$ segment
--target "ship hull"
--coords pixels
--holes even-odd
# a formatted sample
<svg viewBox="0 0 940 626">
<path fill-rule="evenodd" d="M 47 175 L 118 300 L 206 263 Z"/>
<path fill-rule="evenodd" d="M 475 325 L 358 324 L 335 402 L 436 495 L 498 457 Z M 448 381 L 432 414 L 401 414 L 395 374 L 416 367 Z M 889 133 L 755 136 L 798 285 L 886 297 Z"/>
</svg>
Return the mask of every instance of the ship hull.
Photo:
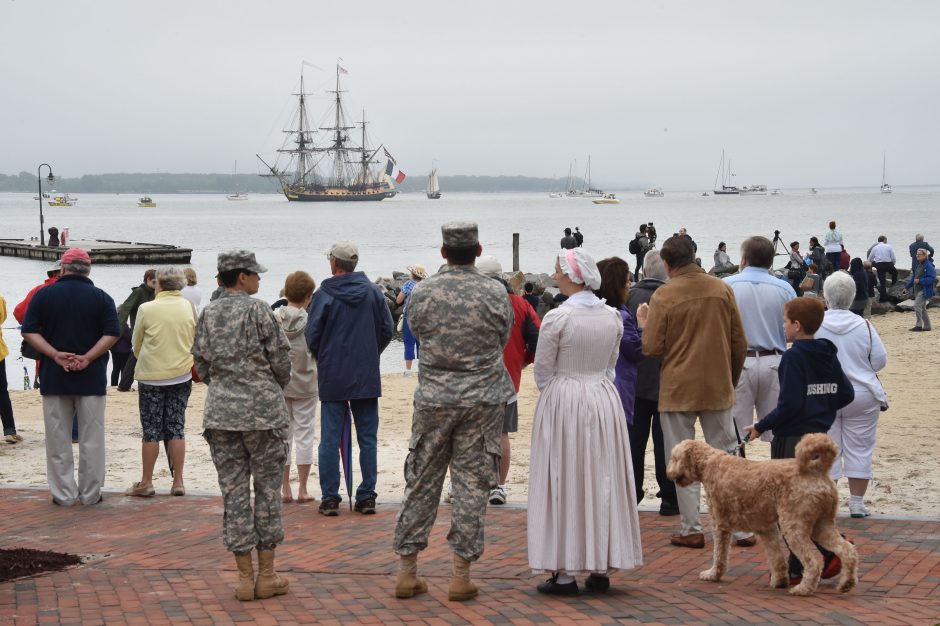
<svg viewBox="0 0 940 626">
<path fill-rule="evenodd" d="M 343 201 L 347 202 L 380 201 L 388 197 L 391 190 L 387 188 L 377 188 L 361 191 L 353 191 L 346 188 L 337 187 L 314 191 L 294 191 L 286 189 L 282 192 L 289 201 L 312 202 L 338 202 Z"/>
</svg>

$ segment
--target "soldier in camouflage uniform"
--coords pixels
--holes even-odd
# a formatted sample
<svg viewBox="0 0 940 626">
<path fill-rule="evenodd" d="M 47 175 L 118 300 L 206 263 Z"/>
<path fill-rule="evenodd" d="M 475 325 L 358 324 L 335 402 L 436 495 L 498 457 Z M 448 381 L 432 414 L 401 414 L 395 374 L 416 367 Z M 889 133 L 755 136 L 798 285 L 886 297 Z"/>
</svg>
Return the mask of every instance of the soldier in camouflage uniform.
<svg viewBox="0 0 940 626">
<path fill-rule="evenodd" d="M 512 328 L 513 314 L 503 286 L 480 273 L 473 264 L 482 252 L 476 222 L 453 222 L 442 226 L 443 244 L 441 252 L 447 263 L 437 274 L 421 282 L 410 295 L 407 312 L 411 330 L 422 346 L 422 364 L 414 400 L 413 426 L 405 468 L 406 487 L 395 530 L 394 549 L 400 556 L 400 570 L 396 584 L 396 597 L 409 597 L 427 590 L 426 584 L 417 576 L 417 553 L 427 547 L 428 537 L 436 516 L 445 474 L 450 463 L 454 495 L 451 527 L 447 538 L 454 552 L 454 573 L 448 590 L 449 600 L 465 600 L 477 596 L 477 587 L 469 580 L 469 564 L 480 557 L 484 548 L 484 521 L 489 491 L 497 485 L 501 430 L 506 402 L 515 392 L 503 361 L 503 350 Z"/>
<path fill-rule="evenodd" d="M 260 275 L 267 270 L 256 262 L 254 253 L 244 250 L 233 250 L 218 254 L 219 279 L 225 285 L 225 292 L 205 308 L 199 316 L 193 350 L 196 371 L 203 382 L 208 384 L 203 423 L 212 458 L 217 470 L 224 501 L 223 538 L 226 548 L 235 554 L 240 577 L 235 596 L 242 601 L 285 594 L 289 584 L 274 572 L 274 547 L 283 541 L 280 490 L 287 449 L 288 417 L 282 389 L 290 381 L 291 369 L 288 341 L 267 304 L 250 296 L 258 292 Z M 253 547 L 258 549 L 259 574 L 255 580 L 251 554 Z M 250 503 L 252 477 L 255 490 L 254 512 Z"/>
</svg>

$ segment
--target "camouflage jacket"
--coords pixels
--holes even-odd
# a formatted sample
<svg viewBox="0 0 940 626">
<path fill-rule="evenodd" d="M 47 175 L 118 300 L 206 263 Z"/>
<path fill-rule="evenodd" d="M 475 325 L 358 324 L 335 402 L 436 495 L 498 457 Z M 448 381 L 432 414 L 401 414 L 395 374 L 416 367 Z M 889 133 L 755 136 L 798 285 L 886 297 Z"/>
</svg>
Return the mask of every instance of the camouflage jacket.
<svg viewBox="0 0 940 626">
<path fill-rule="evenodd" d="M 412 332 L 421 344 L 419 382 L 414 398 L 416 404 L 436 406 L 460 406 L 493 405 L 506 402 L 514 393 L 514 388 L 504 364 L 503 349 L 508 340 L 513 322 L 513 312 L 505 288 L 501 283 L 480 273 L 474 266 L 446 265 L 435 275 L 420 282 L 409 297 L 407 308 L 408 321 Z"/>
<path fill-rule="evenodd" d="M 198 320 L 193 352 L 196 371 L 201 379 L 208 384 L 208 394 L 205 403 L 203 425 L 205 429 L 241 431 L 280 429 L 288 426 L 288 416 L 282 390 L 290 380 L 291 370 L 288 340 L 267 304 L 242 293 L 225 292 L 202 311 Z"/>
</svg>

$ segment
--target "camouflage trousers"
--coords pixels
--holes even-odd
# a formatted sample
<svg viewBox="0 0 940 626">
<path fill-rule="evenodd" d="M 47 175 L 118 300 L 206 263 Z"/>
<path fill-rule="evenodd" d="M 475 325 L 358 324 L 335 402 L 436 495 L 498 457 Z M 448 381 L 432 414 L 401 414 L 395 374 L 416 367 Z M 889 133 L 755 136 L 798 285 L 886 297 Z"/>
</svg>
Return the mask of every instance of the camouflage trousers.
<svg viewBox="0 0 940 626">
<path fill-rule="evenodd" d="M 396 521 L 394 551 L 401 555 L 414 554 L 426 548 L 429 535 L 437 515 L 444 478 L 449 464 L 453 489 L 451 525 L 447 538 L 453 552 L 470 562 L 478 559 L 484 551 L 484 524 L 489 492 L 498 482 L 498 470 L 500 455 L 500 440 L 505 404 L 474 407 L 451 407 L 415 406 L 411 439 L 404 469 L 406 484 L 403 502 Z"/>
<path fill-rule="evenodd" d="M 208 429 L 204 432 L 218 475 L 219 486 L 224 499 L 223 541 L 227 550 L 236 554 L 247 554 L 253 549 L 270 550 L 283 541 L 284 535 L 281 517 L 281 501 L 280 492 L 287 449 L 287 428 L 273 430 L 231 431 Z M 253 477 L 255 500 L 252 511 L 250 485 Z"/>
</svg>

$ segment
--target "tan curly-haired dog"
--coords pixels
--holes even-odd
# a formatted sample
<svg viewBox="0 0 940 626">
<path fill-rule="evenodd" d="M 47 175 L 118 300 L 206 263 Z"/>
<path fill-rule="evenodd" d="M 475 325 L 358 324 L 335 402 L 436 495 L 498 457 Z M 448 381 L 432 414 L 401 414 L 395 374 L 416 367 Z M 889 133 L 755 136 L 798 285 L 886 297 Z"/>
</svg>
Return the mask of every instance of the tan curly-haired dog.
<svg viewBox="0 0 940 626">
<path fill-rule="evenodd" d="M 703 441 L 685 440 L 673 449 L 666 475 L 683 488 L 699 480 L 707 490 L 713 527 L 714 552 L 712 568 L 700 573 L 701 580 L 718 582 L 726 571 L 729 546 L 733 531 L 750 531 L 761 537 L 770 566 L 772 587 L 782 588 L 788 585 L 787 565 L 780 543 L 781 531 L 791 549 L 805 566 L 802 582 L 789 590 L 793 595 L 810 595 L 816 590 L 822 570 L 822 556 L 813 541 L 839 556 L 842 562 L 842 570 L 837 589 L 845 593 L 857 584 L 857 555 L 854 547 L 837 532 L 835 521 L 838 504 L 838 493 L 829 471 L 837 454 L 837 446 L 827 434 L 809 434 L 796 445 L 796 458 L 765 461 L 747 460 L 713 448 Z"/>
</svg>

